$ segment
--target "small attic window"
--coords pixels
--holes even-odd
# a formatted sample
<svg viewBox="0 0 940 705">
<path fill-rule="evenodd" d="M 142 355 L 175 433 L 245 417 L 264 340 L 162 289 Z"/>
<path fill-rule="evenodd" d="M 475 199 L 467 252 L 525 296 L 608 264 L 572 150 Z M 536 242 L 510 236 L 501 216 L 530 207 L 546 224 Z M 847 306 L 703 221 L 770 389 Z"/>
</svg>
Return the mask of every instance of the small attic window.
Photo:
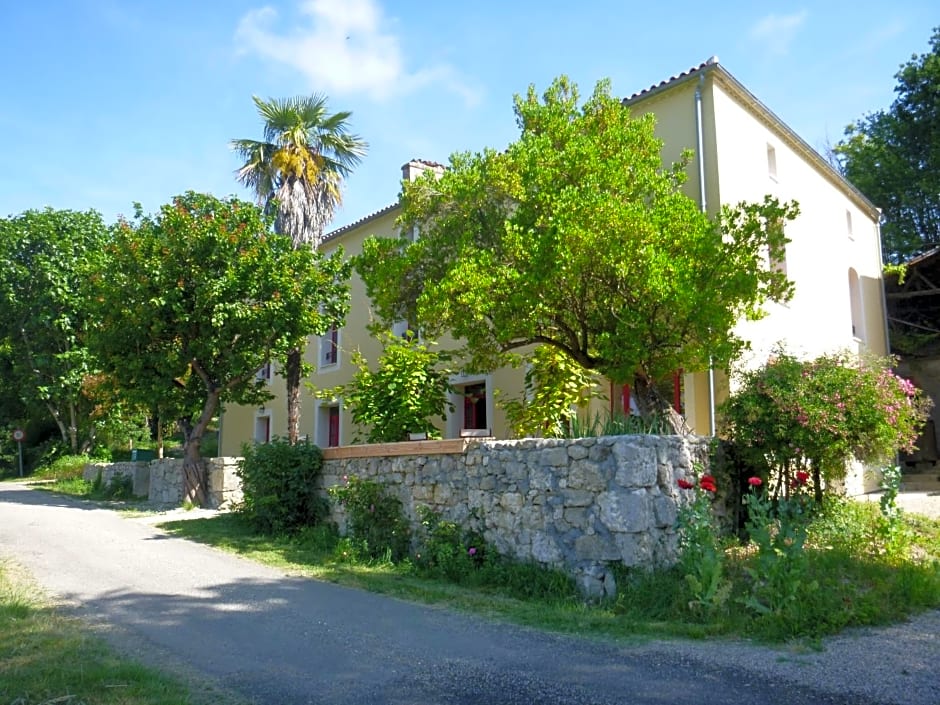
<svg viewBox="0 0 940 705">
<path fill-rule="evenodd" d="M 846 218 L 847 234 L 850 239 L 854 239 L 853 224 L 852 219 L 852 215 L 851 211 L 847 209 L 846 212 Z"/>
<path fill-rule="evenodd" d="M 774 146 L 768 143 L 767 148 L 767 157 L 768 173 L 769 177 L 775 181 L 777 180 L 777 167 L 776 152 Z"/>
</svg>

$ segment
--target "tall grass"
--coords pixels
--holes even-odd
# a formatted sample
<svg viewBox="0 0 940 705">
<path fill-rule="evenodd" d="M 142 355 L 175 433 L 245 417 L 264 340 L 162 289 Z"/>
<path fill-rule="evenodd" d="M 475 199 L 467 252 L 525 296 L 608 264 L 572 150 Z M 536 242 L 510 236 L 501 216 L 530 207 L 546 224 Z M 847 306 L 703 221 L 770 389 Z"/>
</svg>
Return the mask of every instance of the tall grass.
<svg viewBox="0 0 940 705">
<path fill-rule="evenodd" d="M 582 417 L 578 416 L 573 417 L 570 422 L 569 436 L 573 438 L 581 438 L 620 435 L 664 435 L 674 433 L 663 420 L 658 418 L 645 418 L 637 415 L 611 414 L 606 411 Z"/>
</svg>

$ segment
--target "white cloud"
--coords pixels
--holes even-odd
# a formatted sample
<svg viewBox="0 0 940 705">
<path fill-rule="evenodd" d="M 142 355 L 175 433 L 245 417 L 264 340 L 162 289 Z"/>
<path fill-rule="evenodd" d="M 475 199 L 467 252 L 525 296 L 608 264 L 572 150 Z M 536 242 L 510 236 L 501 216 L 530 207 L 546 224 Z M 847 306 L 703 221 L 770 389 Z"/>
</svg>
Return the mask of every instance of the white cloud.
<svg viewBox="0 0 940 705">
<path fill-rule="evenodd" d="M 782 55 L 787 53 L 790 45 L 807 18 L 808 12 L 804 10 L 797 13 L 786 15 L 771 14 L 764 17 L 751 27 L 748 34 L 750 39 L 763 45 L 770 53 Z"/>
<path fill-rule="evenodd" d="M 306 0 L 299 5 L 299 11 L 306 19 L 297 30 L 280 32 L 277 28 L 278 12 L 269 6 L 249 12 L 240 20 L 235 37 L 241 51 L 254 53 L 269 60 L 291 66 L 307 77 L 314 89 L 331 94 L 347 94 L 362 93 L 380 102 L 398 94 L 406 94 L 430 84 L 439 83 L 471 104 L 479 100 L 477 93 L 462 82 L 452 67 L 444 64 L 408 71 L 398 37 L 388 30 L 380 8 L 374 0 Z"/>
</svg>

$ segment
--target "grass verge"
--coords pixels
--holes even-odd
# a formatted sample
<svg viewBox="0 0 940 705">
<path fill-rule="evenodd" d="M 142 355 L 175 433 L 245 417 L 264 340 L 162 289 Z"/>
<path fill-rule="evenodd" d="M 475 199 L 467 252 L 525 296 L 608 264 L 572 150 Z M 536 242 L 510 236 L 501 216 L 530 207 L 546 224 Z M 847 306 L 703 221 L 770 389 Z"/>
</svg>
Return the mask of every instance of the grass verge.
<svg viewBox="0 0 940 705">
<path fill-rule="evenodd" d="M 36 597 L 36 589 L 12 565 L 0 562 L 0 661 L 3 665 L 0 680 L 0 702 L 18 705 L 47 705 L 54 703 L 77 705 L 178 705 L 205 703 L 236 703 L 220 691 L 214 691 L 210 700 L 200 699 L 188 683 L 119 656 L 102 640 L 76 620 L 65 617 Z"/>
</svg>

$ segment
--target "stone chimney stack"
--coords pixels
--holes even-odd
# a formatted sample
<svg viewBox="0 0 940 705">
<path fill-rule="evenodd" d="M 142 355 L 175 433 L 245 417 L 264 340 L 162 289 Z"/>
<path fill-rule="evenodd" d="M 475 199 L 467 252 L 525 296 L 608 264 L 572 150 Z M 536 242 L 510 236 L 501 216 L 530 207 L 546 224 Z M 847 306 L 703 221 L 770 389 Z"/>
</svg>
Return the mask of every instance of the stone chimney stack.
<svg viewBox="0 0 940 705">
<path fill-rule="evenodd" d="M 403 181 L 414 181 L 426 171 L 431 171 L 439 177 L 444 173 L 445 166 L 436 162 L 420 159 L 412 159 L 401 167 Z"/>
</svg>

